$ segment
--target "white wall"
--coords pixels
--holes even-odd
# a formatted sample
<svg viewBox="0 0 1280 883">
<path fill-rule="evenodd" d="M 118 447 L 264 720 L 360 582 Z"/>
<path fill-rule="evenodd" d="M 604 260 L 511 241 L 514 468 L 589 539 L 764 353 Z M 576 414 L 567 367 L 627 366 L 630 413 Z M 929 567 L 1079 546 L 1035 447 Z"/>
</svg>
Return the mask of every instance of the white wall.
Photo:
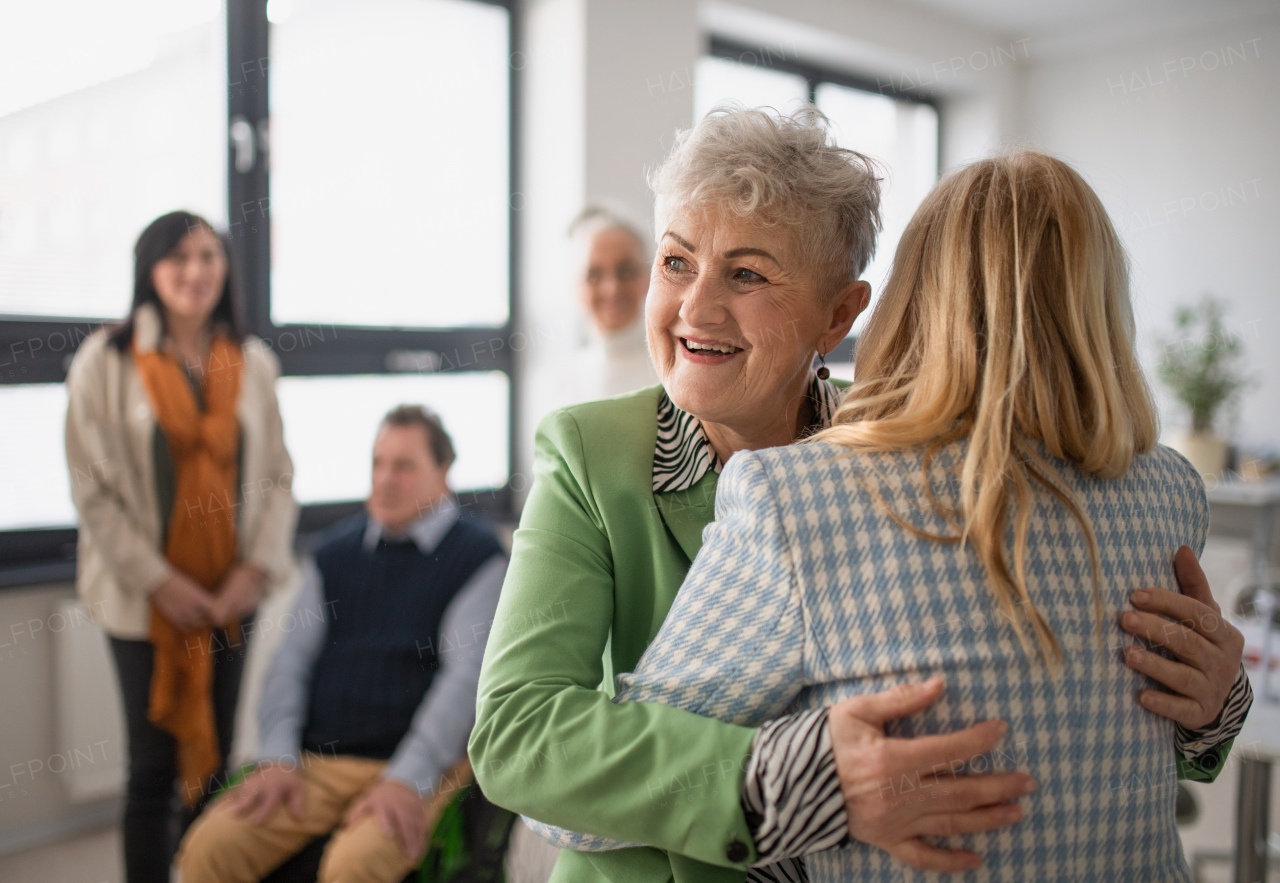
<svg viewBox="0 0 1280 883">
<path fill-rule="evenodd" d="M 1033 49 L 1022 83 L 1020 113 L 1027 141 L 1072 163 L 1098 191 L 1122 235 L 1133 262 L 1135 307 L 1146 366 L 1151 377 L 1156 335 L 1171 333 L 1173 306 L 1211 292 L 1231 301 L 1230 327 L 1243 337 L 1250 369 L 1261 381 L 1243 400 L 1238 428 L 1231 436 L 1242 443 L 1275 447 L 1280 441 L 1280 350 L 1272 342 L 1280 327 L 1280 208 L 1275 171 L 1280 149 L 1280 9 L 1274 6 L 1267 18 L 1208 27 L 1153 38 L 1131 37 L 1124 45 L 1090 49 L 1081 47 L 1065 57 L 1042 58 Z M 1185 419 L 1155 382 L 1166 431 L 1183 427 Z"/>
<path fill-rule="evenodd" d="M 575 323 L 575 306 L 569 292 L 569 276 L 565 271 L 565 231 L 586 197 L 583 172 L 585 145 L 584 128 L 585 0 L 529 0 L 523 6 L 513 63 L 521 69 L 518 109 L 519 168 L 514 206 L 517 212 L 518 329 L 511 342 L 520 369 L 514 473 L 510 482 L 520 497 L 529 487 L 533 430 L 541 411 L 539 386 L 546 382 L 547 364 L 569 340 L 568 330 Z"/>
</svg>

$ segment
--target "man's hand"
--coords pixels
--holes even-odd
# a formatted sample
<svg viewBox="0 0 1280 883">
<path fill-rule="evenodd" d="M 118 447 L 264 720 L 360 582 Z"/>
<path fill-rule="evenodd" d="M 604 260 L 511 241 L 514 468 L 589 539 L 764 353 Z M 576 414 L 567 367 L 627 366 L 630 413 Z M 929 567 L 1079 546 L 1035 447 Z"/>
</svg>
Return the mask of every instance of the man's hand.
<svg viewBox="0 0 1280 883">
<path fill-rule="evenodd" d="M 1137 699 L 1146 709 L 1193 729 L 1205 728 L 1218 718 L 1240 670 L 1244 646 L 1243 635 L 1222 617 L 1219 606 L 1214 600 L 1207 580 L 1192 550 L 1185 546 L 1178 548 L 1173 561 L 1182 595 L 1163 588 L 1144 588 L 1133 593 L 1132 602 L 1141 612 L 1122 613 L 1121 624 L 1126 631 L 1172 652 L 1178 660 L 1168 659 L 1134 645 L 1126 649 L 1125 660 L 1130 667 L 1171 689 L 1172 693 L 1151 689 L 1141 691 Z"/>
<path fill-rule="evenodd" d="M 213 620 L 214 599 L 205 589 L 181 572 L 173 570 L 168 577 L 153 590 L 149 597 L 164 618 L 181 631 L 189 631 L 209 625 Z"/>
<path fill-rule="evenodd" d="M 406 784 L 392 779 L 384 779 L 368 791 L 350 807 L 343 822 L 344 827 L 351 827 L 366 816 L 374 816 L 383 834 L 396 840 L 404 853 L 416 862 L 421 860 L 426 851 L 427 825 L 422 800 L 417 791 Z"/>
<path fill-rule="evenodd" d="M 970 759 L 989 752 L 1005 734 L 1008 725 L 1001 721 L 987 721 L 956 733 L 910 739 L 888 738 L 883 724 L 928 708 L 942 695 L 942 679 L 933 678 L 921 684 L 903 685 L 883 692 L 845 700 L 829 709 L 828 722 L 847 812 L 850 837 L 881 848 L 899 860 L 917 869 L 948 872 L 977 869 L 982 859 L 972 851 L 945 849 L 931 845 L 922 838 L 982 832 L 1016 823 L 1023 817 L 1022 808 L 1011 802 L 1036 790 L 1035 779 L 1022 772 L 958 775 L 953 772 Z"/>
<path fill-rule="evenodd" d="M 305 811 L 306 783 L 302 776 L 294 770 L 271 764 L 266 764 L 248 775 L 245 780 L 233 789 L 225 799 L 226 806 L 239 817 L 251 814 L 251 822 L 257 826 L 266 823 L 277 807 L 283 804 L 295 820 L 301 820 Z"/>
<path fill-rule="evenodd" d="M 233 623 L 238 623 L 255 610 L 262 598 L 265 574 L 261 569 L 253 565 L 240 564 L 233 568 L 219 588 L 213 601 L 213 623 L 224 628 Z"/>
</svg>

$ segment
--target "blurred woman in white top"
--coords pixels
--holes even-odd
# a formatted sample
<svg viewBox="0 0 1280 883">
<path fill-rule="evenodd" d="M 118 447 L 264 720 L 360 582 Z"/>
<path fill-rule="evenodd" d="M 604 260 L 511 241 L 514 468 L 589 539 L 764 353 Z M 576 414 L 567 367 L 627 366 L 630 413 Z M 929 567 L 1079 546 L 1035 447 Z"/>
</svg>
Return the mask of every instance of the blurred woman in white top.
<svg viewBox="0 0 1280 883">
<path fill-rule="evenodd" d="M 646 344 L 643 313 L 650 272 L 646 239 L 637 227 L 616 213 L 599 206 L 587 206 L 568 229 L 575 264 L 577 296 L 587 318 L 586 343 L 566 367 L 569 383 L 563 388 L 579 401 L 610 397 L 658 383 Z"/>
</svg>

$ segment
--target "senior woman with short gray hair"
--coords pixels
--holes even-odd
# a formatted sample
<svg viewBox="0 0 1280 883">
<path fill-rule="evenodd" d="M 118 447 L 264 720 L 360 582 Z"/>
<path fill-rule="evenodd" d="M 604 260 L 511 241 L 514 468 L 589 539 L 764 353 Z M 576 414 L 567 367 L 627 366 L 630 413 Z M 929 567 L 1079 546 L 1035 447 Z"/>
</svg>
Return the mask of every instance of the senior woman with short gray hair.
<svg viewBox="0 0 1280 883">
<path fill-rule="evenodd" d="M 804 872 L 792 859 L 856 837 L 920 868 L 955 871 L 978 866 L 977 854 L 931 847 L 923 837 L 944 833 L 978 833 L 1014 823 L 1021 815 L 1014 801 L 1035 787 L 1029 776 L 1013 771 L 956 778 L 947 792 L 925 801 L 886 801 L 880 784 L 991 751 L 1004 733 L 1004 723 L 990 720 L 949 735 L 914 740 L 887 738 L 882 724 L 930 706 L 942 693 L 938 683 L 855 697 L 827 709 L 780 718 L 757 728 L 741 727 L 659 704 L 611 702 L 615 674 L 632 671 L 659 629 L 713 517 L 717 475 L 734 452 L 786 445 L 830 424 L 840 389 L 811 365 L 843 340 L 869 300 L 870 286 L 859 279 L 872 254 L 879 221 L 879 180 L 869 159 L 830 143 L 823 117 L 813 109 L 781 117 L 754 110 L 714 111 L 681 137 L 653 179 L 659 242 L 646 309 L 649 348 L 662 385 L 552 412 L 537 430 L 534 483 L 514 540 L 511 563 L 487 647 L 469 753 L 479 783 L 490 800 L 540 821 L 533 826 L 565 846 L 552 880 L 696 880 L 787 879 Z"/>
</svg>

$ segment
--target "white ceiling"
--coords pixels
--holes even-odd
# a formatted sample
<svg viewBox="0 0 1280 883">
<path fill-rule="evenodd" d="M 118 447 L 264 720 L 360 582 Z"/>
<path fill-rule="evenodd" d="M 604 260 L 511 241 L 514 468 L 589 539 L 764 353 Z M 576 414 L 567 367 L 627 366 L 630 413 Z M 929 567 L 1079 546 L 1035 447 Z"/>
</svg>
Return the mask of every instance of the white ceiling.
<svg viewBox="0 0 1280 883">
<path fill-rule="evenodd" d="M 945 13 L 953 17 L 1012 36 L 1041 37 L 1082 36 L 1091 33 L 1101 36 L 1112 28 L 1162 30 L 1237 20 L 1280 12 L 1280 0 L 907 0 L 911 5 Z"/>
</svg>

